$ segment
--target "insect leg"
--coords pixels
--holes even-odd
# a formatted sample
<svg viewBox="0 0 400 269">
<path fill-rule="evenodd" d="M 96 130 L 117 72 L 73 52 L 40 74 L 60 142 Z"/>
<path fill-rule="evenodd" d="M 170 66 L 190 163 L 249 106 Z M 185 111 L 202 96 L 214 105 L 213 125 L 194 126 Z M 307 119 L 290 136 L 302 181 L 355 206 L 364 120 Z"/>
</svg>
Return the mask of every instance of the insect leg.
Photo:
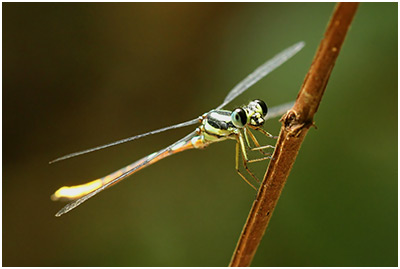
<svg viewBox="0 0 400 269">
<path fill-rule="evenodd" d="M 250 160 L 247 155 L 246 149 L 244 141 L 243 136 L 240 132 L 238 136 L 237 144 L 239 144 L 237 147 L 240 145 L 240 148 L 242 152 L 243 165 L 246 170 L 247 170 L 248 174 L 252 176 L 253 177 L 255 181 L 259 183 L 260 181 L 250 170 L 247 165 L 247 163 L 252 162 L 260 161 L 263 159 L 260 159 Z"/>
<path fill-rule="evenodd" d="M 253 151 L 259 150 L 262 154 L 271 156 L 272 154 L 273 153 L 268 153 L 263 151 L 263 149 L 271 148 L 275 148 L 274 146 L 270 145 L 260 146 L 260 145 L 253 133 L 247 127 L 244 129 L 245 137 L 250 136 L 250 137 L 254 143 L 256 147 L 252 148 L 251 147 L 249 148 Z M 263 160 L 262 158 L 261 160 Z"/>
<path fill-rule="evenodd" d="M 239 167 L 239 157 L 240 153 L 239 144 L 239 139 L 236 144 L 236 147 L 235 168 L 237 172 L 242 178 L 245 182 L 249 184 L 253 189 L 257 191 L 257 188 L 247 180 L 245 176 L 240 172 Z M 259 182 L 259 181 L 257 178 L 256 180 Z M 249 171 L 247 168 L 245 169 Z M 244 157 L 243 158 L 244 160 Z"/>
<path fill-rule="evenodd" d="M 268 132 L 264 130 L 261 128 L 255 128 L 255 130 L 259 131 L 265 135 L 270 138 L 277 139 L 278 139 L 278 136 L 274 136 Z"/>
</svg>

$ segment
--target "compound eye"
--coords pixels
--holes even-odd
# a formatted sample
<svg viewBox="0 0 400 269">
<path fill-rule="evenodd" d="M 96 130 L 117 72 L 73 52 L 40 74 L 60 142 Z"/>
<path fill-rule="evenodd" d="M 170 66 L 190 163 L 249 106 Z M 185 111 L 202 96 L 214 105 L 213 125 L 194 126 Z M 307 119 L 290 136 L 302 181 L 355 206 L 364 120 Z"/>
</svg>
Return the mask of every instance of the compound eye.
<svg viewBox="0 0 400 269">
<path fill-rule="evenodd" d="M 245 111 L 241 108 L 237 108 L 232 112 L 231 117 L 232 122 L 236 128 L 242 128 L 247 122 L 247 115 Z"/>
<path fill-rule="evenodd" d="M 258 99 L 253 101 L 255 102 L 261 107 L 263 116 L 265 117 L 267 115 L 268 111 L 267 105 L 266 105 L 264 101 Z"/>
</svg>

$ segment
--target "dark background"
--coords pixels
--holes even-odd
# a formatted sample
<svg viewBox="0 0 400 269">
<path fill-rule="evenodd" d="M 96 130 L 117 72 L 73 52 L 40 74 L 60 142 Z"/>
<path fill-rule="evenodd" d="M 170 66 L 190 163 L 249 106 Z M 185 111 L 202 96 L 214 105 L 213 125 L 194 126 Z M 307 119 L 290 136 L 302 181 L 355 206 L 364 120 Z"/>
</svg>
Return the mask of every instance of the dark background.
<svg viewBox="0 0 400 269">
<path fill-rule="evenodd" d="M 233 86 L 263 62 L 285 48 L 301 40 L 308 44 L 300 53 L 229 105 L 228 110 L 256 98 L 264 99 L 271 106 L 295 99 L 334 8 L 334 4 L 271 3 L 151 3 L 96 4 L 78 3 L 3 3 L 3 266 L 224 266 L 228 264 L 255 195 L 254 191 L 244 183 L 234 170 L 234 142 L 229 141 L 210 146 L 207 150 L 192 150 L 166 159 L 142 171 L 60 218 L 53 216 L 64 204 L 50 202 L 50 195 L 60 186 L 78 184 L 103 176 L 177 140 L 194 128 L 183 128 L 52 165 L 47 162 L 64 154 L 84 149 L 190 119 L 218 105 Z M 253 266 L 397 266 L 397 60 L 397 3 L 362 3 L 358 10 L 334 69 L 315 120 L 318 129 L 311 129 L 302 147 L 265 236 L 254 259 Z M 278 134 L 280 123 L 275 119 L 264 126 L 271 133 Z M 252 168 L 261 177 L 265 170 L 264 164 Z"/>
</svg>

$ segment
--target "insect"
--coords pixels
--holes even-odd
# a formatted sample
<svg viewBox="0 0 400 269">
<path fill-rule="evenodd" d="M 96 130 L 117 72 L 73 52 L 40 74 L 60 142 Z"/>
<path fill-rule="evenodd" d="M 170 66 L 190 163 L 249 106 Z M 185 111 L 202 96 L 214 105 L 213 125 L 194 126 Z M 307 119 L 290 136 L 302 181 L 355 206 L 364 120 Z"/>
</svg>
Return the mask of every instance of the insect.
<svg viewBox="0 0 400 269">
<path fill-rule="evenodd" d="M 81 185 L 61 187 L 51 196 L 52 200 L 73 200 L 61 209 L 56 215 L 58 217 L 68 212 L 105 189 L 121 181 L 127 177 L 152 164 L 171 155 L 190 149 L 199 149 L 204 148 L 213 143 L 230 139 L 236 141 L 236 169 L 240 176 L 251 186 L 256 189 L 239 170 L 239 155 L 242 153 L 243 164 L 248 173 L 257 181 L 259 181 L 248 168 L 247 163 L 264 160 L 270 158 L 270 154 L 263 151 L 263 149 L 274 147 L 270 145 L 261 146 L 250 130 L 251 129 L 258 131 L 269 137 L 274 137 L 261 128 L 266 120 L 279 116 L 286 112 L 293 104 L 292 102 L 281 105 L 268 110 L 268 108 L 264 101 L 258 100 L 251 101 L 248 105 L 237 108 L 232 111 L 221 109 L 254 84 L 292 57 L 304 47 L 304 42 L 299 42 L 284 50 L 260 66 L 232 89 L 225 98 L 222 104 L 210 111 L 195 119 L 135 136 L 97 147 L 63 156 L 52 161 L 50 163 L 56 162 L 94 151 L 165 131 L 195 124 L 200 124 L 197 129 L 178 141 L 167 147 L 151 154 L 129 165 L 106 176 Z M 259 151 L 266 156 L 258 159 L 250 160 L 247 154 L 247 149 Z M 250 146 L 249 137 L 253 142 L 255 147 Z"/>
</svg>

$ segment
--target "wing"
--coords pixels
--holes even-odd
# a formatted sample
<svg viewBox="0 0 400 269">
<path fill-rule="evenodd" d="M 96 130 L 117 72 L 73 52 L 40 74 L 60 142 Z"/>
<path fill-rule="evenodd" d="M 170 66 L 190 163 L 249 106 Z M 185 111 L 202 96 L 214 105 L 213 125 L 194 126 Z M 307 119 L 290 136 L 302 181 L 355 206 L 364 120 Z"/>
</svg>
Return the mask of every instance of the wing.
<svg viewBox="0 0 400 269">
<path fill-rule="evenodd" d="M 233 88 L 226 97 L 224 101 L 217 109 L 220 109 L 226 105 L 258 81 L 278 67 L 285 62 L 299 51 L 304 47 L 304 42 L 299 42 L 283 51 L 270 60 L 265 63 L 259 67 L 242 81 Z M 88 153 L 102 149 L 120 144 L 141 138 L 150 135 L 162 132 L 169 130 L 183 127 L 193 125 L 200 121 L 197 119 L 193 119 L 185 122 L 170 126 L 127 138 L 107 144 L 81 151 L 65 155 L 61 157 L 55 159 L 49 162 L 50 164 L 67 159 Z"/>
<path fill-rule="evenodd" d="M 270 109 L 269 109 L 267 114 L 265 118 L 265 120 L 268 120 L 273 118 L 278 117 L 284 114 L 285 113 L 294 105 L 295 101 L 293 101 L 277 106 L 273 107 Z"/>
<path fill-rule="evenodd" d="M 299 42 L 281 52 L 265 63 L 259 67 L 238 84 L 229 92 L 224 101 L 221 105 L 215 109 L 220 109 L 222 108 L 257 82 L 264 77 L 281 65 L 293 56 L 303 48 L 305 44 L 304 42 Z"/>
<path fill-rule="evenodd" d="M 65 155 L 49 162 L 49 164 L 81 155 L 95 151 L 120 144 L 134 140 L 150 135 L 166 131 L 172 129 L 174 129 L 192 125 L 199 123 L 199 119 L 194 119 L 189 121 L 166 127 L 152 131 L 142 134 L 134 136 L 117 141 L 107 144 L 99 146 L 85 150 Z"/>
</svg>

